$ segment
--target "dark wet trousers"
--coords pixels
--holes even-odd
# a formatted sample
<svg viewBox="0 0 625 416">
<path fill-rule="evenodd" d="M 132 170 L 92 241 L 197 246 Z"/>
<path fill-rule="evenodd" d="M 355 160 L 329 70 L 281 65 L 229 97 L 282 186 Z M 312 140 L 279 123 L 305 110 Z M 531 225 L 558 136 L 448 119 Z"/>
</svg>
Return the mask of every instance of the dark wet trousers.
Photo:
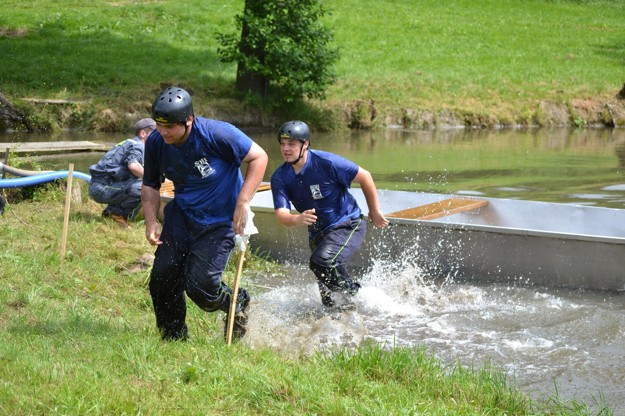
<svg viewBox="0 0 625 416">
<path fill-rule="evenodd" d="M 231 222 L 223 222 L 210 225 L 201 225 L 187 218 L 173 200 L 164 209 L 165 220 L 160 238 L 163 243 L 156 250 L 154 264 L 151 272 L 149 288 L 153 303 L 157 326 L 164 340 L 188 339 L 188 331 L 186 323 L 186 295 L 204 311 L 211 312 L 220 310 L 228 313 L 232 290 L 222 282 L 222 275 L 234 246 L 234 232 Z M 239 291 L 238 302 L 249 296 L 244 288 Z"/>
<path fill-rule="evenodd" d="M 142 180 L 136 178 L 121 182 L 110 182 L 93 178 L 89 185 L 89 194 L 96 202 L 108 205 L 104 211 L 107 215 L 116 214 L 132 220 L 135 219 L 141 207 L 141 192 Z"/>
<path fill-rule="evenodd" d="M 331 228 L 310 242 L 311 254 L 309 266 L 316 276 L 319 282 L 325 285 L 331 291 L 344 291 L 353 294 L 360 288 L 360 284 L 349 275 L 346 264 L 348 260 L 356 251 L 364 240 L 366 232 L 366 221 L 360 217 L 355 219 L 346 221 Z"/>
</svg>

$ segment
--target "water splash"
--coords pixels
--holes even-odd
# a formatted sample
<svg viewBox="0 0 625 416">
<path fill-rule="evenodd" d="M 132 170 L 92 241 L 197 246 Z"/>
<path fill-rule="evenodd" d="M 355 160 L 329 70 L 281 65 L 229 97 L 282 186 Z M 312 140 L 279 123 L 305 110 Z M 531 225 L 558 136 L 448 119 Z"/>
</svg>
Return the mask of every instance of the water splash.
<svg viewBox="0 0 625 416">
<path fill-rule="evenodd" d="M 372 267 L 361 276 L 362 288 L 354 298 L 354 310 L 343 311 L 322 305 L 314 275 L 302 265 L 288 265 L 288 279 L 278 273 L 273 278 L 272 289 L 256 294 L 250 307 L 249 333 L 243 341 L 255 348 L 269 347 L 295 357 L 342 348 L 355 348 L 369 339 L 391 348 L 400 345 L 423 345 L 443 362 L 453 366 L 459 362 L 468 366 L 491 363 L 507 371 L 519 386 L 533 392 L 552 394 L 555 382 L 562 397 L 588 398 L 601 390 L 607 399 L 615 403 L 625 399 L 621 390 L 625 367 L 615 364 L 614 357 L 625 354 L 625 306 L 619 294 L 559 290 L 517 285 L 491 284 L 431 279 L 414 258 L 406 257 L 400 262 L 375 260 Z"/>
<path fill-rule="evenodd" d="M 252 346 L 273 348 L 292 354 L 307 354 L 337 348 L 356 348 L 365 340 L 371 338 L 383 343 L 395 342 L 399 329 L 407 322 L 424 317 L 427 310 L 426 305 L 435 298 L 438 290 L 434 284 L 426 282 L 424 273 L 408 260 L 404 263 L 374 262 L 374 266 L 360 279 L 363 288 L 352 298 L 353 309 L 329 308 L 322 305 L 316 282 L 311 273 L 303 268 L 291 268 L 289 274 L 294 275 L 294 283 L 284 283 L 275 288 L 256 296 L 250 307 L 249 333 L 245 340 Z"/>
<path fill-rule="evenodd" d="M 245 340 L 251 345 L 257 347 L 270 347 L 291 355 L 310 354 L 338 347 L 354 348 L 361 344 L 367 333 L 366 329 L 361 320 L 362 316 L 354 311 L 343 311 L 327 308 L 322 305 L 316 282 L 307 282 L 299 284 L 287 284 L 257 296 L 249 309 L 249 330 Z"/>
</svg>

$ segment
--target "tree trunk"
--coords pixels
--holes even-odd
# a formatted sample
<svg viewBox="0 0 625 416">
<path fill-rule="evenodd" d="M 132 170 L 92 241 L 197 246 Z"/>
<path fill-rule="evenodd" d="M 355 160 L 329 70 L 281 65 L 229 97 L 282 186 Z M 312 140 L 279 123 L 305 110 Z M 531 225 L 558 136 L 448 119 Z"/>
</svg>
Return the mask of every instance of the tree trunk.
<svg viewBox="0 0 625 416">
<path fill-rule="evenodd" d="M 10 123 L 18 123 L 24 125 L 28 131 L 33 131 L 32 126 L 29 119 L 22 113 L 15 108 L 5 97 L 0 90 L 0 119 L 6 120 Z"/>
<path fill-rule="evenodd" d="M 250 93 L 263 97 L 267 96 L 268 86 L 268 81 L 266 77 L 260 74 L 246 70 L 243 63 L 238 63 L 237 71 L 236 86 L 236 90 L 245 94 Z"/>
<path fill-rule="evenodd" d="M 237 91 L 245 94 L 250 93 L 263 97 L 267 95 L 269 83 L 268 77 L 247 68 L 244 62 L 239 61 L 237 67 L 236 87 Z M 261 45 L 255 48 L 251 47 L 247 41 L 250 32 L 247 20 L 243 18 L 241 37 L 239 45 L 240 51 L 243 56 L 253 56 L 262 64 L 264 64 L 265 58 L 265 52 Z M 247 15 L 261 16 L 263 12 L 263 0 L 246 0 L 245 5 L 244 16 Z"/>
</svg>

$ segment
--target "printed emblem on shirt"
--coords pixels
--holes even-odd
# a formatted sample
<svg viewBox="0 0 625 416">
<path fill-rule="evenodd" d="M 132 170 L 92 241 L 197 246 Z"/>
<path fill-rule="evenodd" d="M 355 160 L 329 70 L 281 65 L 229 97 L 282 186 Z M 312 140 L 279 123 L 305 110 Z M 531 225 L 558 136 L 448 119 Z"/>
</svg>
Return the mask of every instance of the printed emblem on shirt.
<svg viewBox="0 0 625 416">
<path fill-rule="evenodd" d="M 195 162 L 195 166 L 198 170 L 203 178 L 205 178 L 209 176 L 215 172 L 215 171 L 210 165 L 206 159 L 207 158 L 204 158 L 200 160 Z"/>
<path fill-rule="evenodd" d="M 321 199 L 323 199 L 323 196 L 320 190 L 320 186 L 317 184 L 313 185 L 311 185 L 310 188 L 312 196 L 312 198 L 316 200 Z"/>
</svg>

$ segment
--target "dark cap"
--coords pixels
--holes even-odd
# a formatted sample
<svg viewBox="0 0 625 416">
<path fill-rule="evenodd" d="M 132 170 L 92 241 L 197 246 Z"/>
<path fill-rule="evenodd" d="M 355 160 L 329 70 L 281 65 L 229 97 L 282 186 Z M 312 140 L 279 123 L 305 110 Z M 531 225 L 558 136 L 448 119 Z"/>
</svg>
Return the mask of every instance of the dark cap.
<svg viewBox="0 0 625 416">
<path fill-rule="evenodd" d="M 151 118 L 143 118 L 134 124 L 134 128 L 135 132 L 138 132 L 146 128 L 150 128 L 152 130 L 156 129 L 156 125 L 155 121 Z"/>
<path fill-rule="evenodd" d="M 187 91 L 179 87 L 173 86 L 165 89 L 154 101 L 152 107 L 152 118 L 157 122 L 166 124 L 173 123 L 185 124 L 190 116 L 194 115 L 191 96 Z"/>
<path fill-rule="evenodd" d="M 281 126 L 278 132 L 278 140 L 280 143 L 282 139 L 288 139 L 297 140 L 303 142 L 307 141 L 310 142 L 310 130 L 308 126 L 305 122 L 297 120 L 293 120 L 285 123 Z"/>
</svg>

